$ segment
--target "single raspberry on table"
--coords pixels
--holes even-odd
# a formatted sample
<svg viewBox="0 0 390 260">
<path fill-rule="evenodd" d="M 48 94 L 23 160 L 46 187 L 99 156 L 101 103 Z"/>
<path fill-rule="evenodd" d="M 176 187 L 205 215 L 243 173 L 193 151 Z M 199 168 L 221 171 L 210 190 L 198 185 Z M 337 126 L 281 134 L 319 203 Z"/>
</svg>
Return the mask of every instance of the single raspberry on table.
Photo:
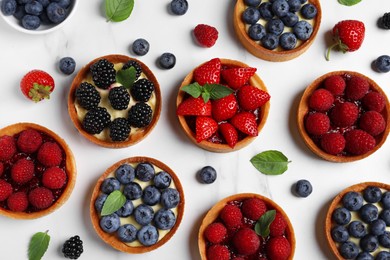
<svg viewBox="0 0 390 260">
<path fill-rule="evenodd" d="M 349 130 L 345 135 L 346 145 L 345 150 L 350 153 L 354 155 L 361 155 L 366 153 L 370 151 L 375 147 L 376 143 L 375 139 L 371 135 L 364 131 L 359 129 Z"/>
<path fill-rule="evenodd" d="M 380 112 L 383 110 L 386 104 L 386 100 L 384 96 L 380 93 L 373 91 L 371 91 L 364 96 L 362 100 L 362 104 L 365 109 Z"/>
<path fill-rule="evenodd" d="M 266 246 L 267 258 L 271 260 L 283 260 L 288 259 L 291 253 L 291 246 L 289 242 L 285 237 L 281 236 L 277 237 L 273 237 L 267 242 Z"/>
<path fill-rule="evenodd" d="M 63 169 L 62 169 L 58 167 L 51 167 L 47 169 L 46 169 L 42 176 L 42 182 L 44 186 L 50 189 L 58 189 L 62 188 L 65 184 L 66 182 L 67 176 Z"/>
<path fill-rule="evenodd" d="M 346 86 L 346 83 L 343 77 L 339 75 L 334 75 L 325 79 L 324 83 L 324 87 L 334 95 L 336 96 L 341 95 L 343 94 Z"/>
<path fill-rule="evenodd" d="M 2 179 L 0 179 L 0 201 L 5 201 L 12 193 L 13 189 L 11 184 L 6 181 Z"/>
<path fill-rule="evenodd" d="M 37 187 L 29 192 L 28 197 L 28 199 L 31 205 L 39 210 L 47 208 L 53 204 L 54 198 L 52 191 L 44 187 Z"/>
<path fill-rule="evenodd" d="M 241 210 L 244 216 L 252 220 L 256 221 L 267 211 L 267 207 L 263 200 L 262 200 L 258 198 L 251 198 L 244 200 L 242 205 Z"/>
<path fill-rule="evenodd" d="M 220 213 L 220 217 L 225 225 L 228 229 L 235 229 L 240 227 L 242 223 L 242 213 L 240 209 L 237 206 L 229 204 L 224 206 Z"/>
<path fill-rule="evenodd" d="M 46 142 L 41 145 L 41 146 L 38 151 L 37 158 L 40 163 L 47 167 L 56 166 L 60 165 L 61 162 L 63 157 L 61 148 L 60 147 L 57 143 L 53 142 Z"/>
<path fill-rule="evenodd" d="M 227 230 L 225 226 L 221 223 L 220 222 L 216 222 L 207 226 L 204 232 L 204 235 L 207 240 L 211 243 L 216 244 L 220 243 L 226 238 L 227 234 Z"/>
<path fill-rule="evenodd" d="M 37 131 L 33 129 L 28 129 L 21 132 L 17 140 L 17 146 L 19 150 L 25 153 L 32 153 L 36 152 L 42 143 L 43 141 L 41 134 Z"/>
<path fill-rule="evenodd" d="M 198 24 L 194 29 L 193 33 L 197 41 L 202 47 L 206 47 L 209 48 L 213 46 L 216 42 L 219 34 L 217 29 L 215 27 L 205 24 Z"/>
<path fill-rule="evenodd" d="M 270 225 L 270 236 L 274 237 L 283 235 L 287 226 L 287 223 L 283 216 L 280 212 L 276 212 L 275 217 L 273 221 Z"/>
<path fill-rule="evenodd" d="M 34 170 L 35 166 L 33 161 L 26 158 L 21 158 L 12 166 L 11 171 L 11 176 L 12 180 L 19 184 L 24 184 L 31 180 L 34 176 Z"/>
<path fill-rule="evenodd" d="M 380 134 L 385 130 L 386 126 L 386 122 L 384 118 L 379 112 L 373 111 L 367 111 L 360 117 L 359 122 L 359 126 L 360 128 L 368 133 L 373 136 L 376 136 Z"/>
<path fill-rule="evenodd" d="M 22 212 L 26 210 L 28 206 L 28 198 L 26 193 L 21 191 L 11 194 L 7 200 L 7 205 L 10 210 L 16 212 Z"/>
<path fill-rule="evenodd" d="M 343 103 L 337 103 L 329 113 L 329 117 L 332 123 L 336 126 L 341 127 L 345 127 L 352 126 L 356 121 L 358 117 L 359 113 L 359 109 L 357 105 L 351 102 L 345 102 Z"/>
<path fill-rule="evenodd" d="M 320 112 L 324 112 L 330 109 L 332 106 L 334 102 L 334 97 L 332 93 L 326 89 L 321 88 L 316 90 L 312 93 L 312 94 L 309 99 L 309 107 L 314 110 Z"/>
<path fill-rule="evenodd" d="M 5 136 L 0 137 L 0 161 L 6 161 L 12 158 L 12 157 L 17 151 L 15 141 L 13 137 L 7 135 L 3 135 Z"/>
<path fill-rule="evenodd" d="M 325 114 L 320 112 L 317 112 L 310 114 L 306 117 L 305 122 L 305 127 L 307 132 L 312 135 L 321 135 L 326 133 L 330 128 L 330 121 L 329 117 Z"/>
<path fill-rule="evenodd" d="M 256 233 L 253 229 L 247 228 L 242 228 L 237 231 L 233 237 L 232 240 L 234 247 L 239 254 L 242 255 L 251 255 L 255 253 L 259 248 L 261 243 L 261 239 Z"/>
<path fill-rule="evenodd" d="M 207 252 L 206 252 L 208 260 L 229 260 L 230 258 L 230 254 L 229 249 L 225 246 L 217 244 L 216 244 L 207 248 Z"/>
<path fill-rule="evenodd" d="M 324 135 L 323 135 L 320 141 L 321 148 L 327 153 L 330 154 L 335 155 L 339 154 L 344 150 L 346 141 L 343 135 L 339 133 L 328 133 Z"/>
<path fill-rule="evenodd" d="M 345 90 L 345 97 L 351 100 L 359 100 L 363 98 L 366 95 L 370 88 L 370 84 L 369 83 L 365 78 L 358 76 L 352 76 L 347 82 Z"/>
</svg>

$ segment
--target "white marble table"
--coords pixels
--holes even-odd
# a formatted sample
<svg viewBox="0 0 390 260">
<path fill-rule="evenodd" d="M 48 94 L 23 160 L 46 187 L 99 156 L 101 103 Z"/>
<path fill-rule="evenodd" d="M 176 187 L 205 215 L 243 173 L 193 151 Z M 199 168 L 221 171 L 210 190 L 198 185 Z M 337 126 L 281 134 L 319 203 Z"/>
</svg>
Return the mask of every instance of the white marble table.
<svg viewBox="0 0 390 260">
<path fill-rule="evenodd" d="M 137 0 L 130 19 L 120 23 L 107 23 L 103 15 L 102 1 L 82 0 L 73 19 L 60 30 L 46 35 L 26 35 L 12 29 L 4 21 L 0 21 L 0 80 L 1 84 L 0 105 L 0 127 L 23 121 L 34 122 L 54 130 L 68 142 L 76 157 L 78 175 L 75 188 L 68 202 L 53 214 L 36 220 L 22 221 L 0 217 L 0 259 L 27 259 L 27 248 L 30 237 L 36 232 L 48 230 L 52 241 L 43 259 L 63 259 L 60 250 L 62 243 L 71 236 L 78 234 L 84 242 L 84 253 L 80 259 L 200 259 L 197 246 L 198 229 L 203 216 L 212 205 L 226 196 L 243 192 L 254 192 L 272 198 L 287 212 L 295 228 L 297 243 L 295 259 L 332 259 L 323 235 L 324 217 L 329 202 L 339 191 L 355 183 L 366 181 L 390 182 L 390 145 L 389 141 L 378 151 L 368 158 L 354 163 L 342 164 L 327 162 L 313 155 L 304 144 L 298 133 L 296 123 L 296 108 L 303 90 L 312 80 L 332 70 L 354 70 L 373 78 L 390 96 L 390 74 L 379 74 L 372 70 L 371 63 L 378 55 L 389 54 L 390 32 L 377 28 L 376 20 L 390 9 L 390 0 L 365 1 L 353 7 L 342 6 L 335 0 L 322 1 L 323 19 L 319 33 L 312 47 L 300 57 L 288 62 L 274 63 L 261 60 L 248 53 L 235 38 L 232 22 L 234 0 L 191 0 L 188 13 L 183 16 L 171 16 L 166 9 L 170 1 Z M 134 40 L 141 37 L 147 39 L 151 45 L 149 53 L 139 59 L 147 64 L 153 70 L 161 85 L 163 100 L 163 108 L 159 122 L 147 139 L 132 147 L 114 150 L 99 147 L 89 142 L 77 133 L 67 113 L 67 96 L 70 84 L 74 75 L 66 76 L 60 73 L 55 65 L 62 56 L 73 56 L 76 60 L 78 69 L 95 57 L 115 53 L 131 55 L 129 48 Z M 121 159 L 140 155 L 153 157 L 166 163 L 179 175 L 185 190 L 186 202 L 184 219 L 176 235 L 163 247 L 143 255 L 129 255 L 114 250 L 101 241 L 92 228 L 88 209 L 91 192 L 95 182 L 105 169 Z M 267 123 L 257 139 L 249 146 L 237 152 L 222 154 L 208 152 L 194 146 L 180 129 L 175 114 L 175 101 L 178 85 L 183 77 L 195 66 L 214 57 L 237 59 L 257 68 L 271 95 L 271 109 Z M 366 24 L 366 37 L 361 49 L 354 53 L 345 54 L 333 52 L 329 63 L 324 57 L 330 30 L 336 22 L 345 19 L 359 19 Z M 42 69 L 52 74 L 56 82 L 56 89 L 50 100 L 35 104 L 26 100 L 19 90 L 19 80 L 30 69 Z M 280 150 L 292 161 L 287 172 L 280 176 L 266 176 L 256 171 L 249 161 L 256 153 L 272 149 Z M 215 46 L 209 49 L 202 48 L 194 44 L 191 34 L 192 29 L 201 22 L 215 26 L 219 31 L 219 38 Z M 206 164 L 216 168 L 219 176 L 214 184 L 206 185 L 198 183 L 195 178 L 196 172 Z M 292 185 L 298 180 L 303 178 L 312 181 L 314 192 L 305 199 L 295 197 L 291 192 Z M 156 65 L 156 59 L 164 52 L 173 52 L 177 58 L 177 65 L 172 70 L 161 70 Z"/>
</svg>

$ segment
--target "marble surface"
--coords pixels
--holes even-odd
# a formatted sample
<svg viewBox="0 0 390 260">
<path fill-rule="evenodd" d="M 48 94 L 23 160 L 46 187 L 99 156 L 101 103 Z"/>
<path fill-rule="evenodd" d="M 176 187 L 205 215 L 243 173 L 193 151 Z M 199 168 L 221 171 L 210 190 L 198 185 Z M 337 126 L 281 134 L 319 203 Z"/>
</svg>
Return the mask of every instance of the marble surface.
<svg viewBox="0 0 390 260">
<path fill-rule="evenodd" d="M 311 48 L 301 56 L 291 61 L 280 63 L 274 63 L 261 60 L 248 53 L 236 39 L 231 21 L 235 0 L 191 0 L 189 11 L 183 16 L 173 16 L 168 11 L 169 0 L 136 0 L 132 16 L 127 20 L 119 23 L 105 22 L 102 1 L 82 0 L 71 21 L 58 31 L 43 35 L 30 35 L 19 33 L 0 19 L 0 80 L 1 84 L 0 105 L 0 127 L 19 122 L 34 122 L 52 129 L 65 139 L 73 151 L 76 158 L 78 174 L 75 188 L 67 203 L 54 213 L 39 219 L 26 221 L 15 220 L 0 216 L 0 259 L 27 259 L 28 242 L 35 232 L 48 230 L 51 237 L 50 246 L 43 259 L 63 259 L 60 249 L 64 241 L 71 236 L 78 234 L 84 242 L 84 253 L 80 259 L 200 259 L 197 246 L 198 229 L 203 216 L 212 205 L 224 197 L 240 192 L 253 192 L 272 198 L 286 211 L 295 228 L 297 243 L 295 259 L 332 259 L 323 235 L 324 217 L 329 203 L 338 192 L 355 183 L 366 181 L 390 182 L 390 142 L 386 142 L 381 149 L 368 158 L 354 163 L 338 164 L 325 161 L 312 154 L 304 144 L 297 131 L 296 116 L 297 105 L 304 88 L 317 77 L 334 70 L 351 70 L 360 72 L 372 78 L 390 95 L 390 74 L 379 74 L 371 68 L 372 61 L 381 54 L 389 54 L 390 31 L 381 30 L 376 25 L 377 19 L 390 9 L 390 0 L 363 1 L 352 7 L 341 6 L 336 0 L 322 1 L 323 19 L 319 33 Z M 75 57 L 77 64 L 77 70 L 94 58 L 113 53 L 132 55 L 130 48 L 133 41 L 141 36 L 151 43 L 149 54 L 138 58 L 153 70 L 161 85 L 163 100 L 162 114 L 156 127 L 147 139 L 132 147 L 115 150 L 99 147 L 89 142 L 78 133 L 72 123 L 67 112 L 67 96 L 70 84 L 75 74 L 68 76 L 61 74 L 57 68 L 58 59 L 65 56 Z M 129 255 L 114 250 L 101 241 L 92 228 L 88 209 L 91 192 L 96 181 L 107 168 L 121 159 L 138 155 L 153 157 L 164 162 L 172 168 L 180 178 L 185 191 L 186 204 L 183 222 L 174 237 L 162 248 L 143 255 Z M 208 152 L 194 146 L 181 130 L 175 115 L 175 101 L 178 85 L 186 74 L 195 66 L 214 57 L 237 59 L 257 68 L 271 95 L 271 108 L 267 123 L 257 139 L 249 146 L 237 152 L 222 154 Z M 325 60 L 324 55 L 329 37 L 329 32 L 335 23 L 345 19 L 358 19 L 366 24 L 366 37 L 360 51 L 345 54 L 332 52 L 330 61 Z M 25 99 L 19 90 L 19 82 L 22 76 L 31 69 L 42 69 L 53 75 L 57 86 L 50 100 L 35 104 Z M 280 176 L 266 176 L 258 172 L 248 161 L 256 154 L 269 149 L 281 150 L 291 161 L 287 172 Z M 199 22 L 215 26 L 219 31 L 219 38 L 215 46 L 209 49 L 199 47 L 194 43 L 191 32 Z M 195 178 L 196 172 L 207 164 L 215 167 L 218 173 L 217 181 L 211 185 L 199 184 Z M 299 179 L 309 179 L 314 187 L 313 193 L 305 199 L 295 197 L 291 191 L 292 185 Z M 162 70 L 156 66 L 156 60 L 163 52 L 173 52 L 177 58 L 177 65 L 172 70 Z"/>
</svg>

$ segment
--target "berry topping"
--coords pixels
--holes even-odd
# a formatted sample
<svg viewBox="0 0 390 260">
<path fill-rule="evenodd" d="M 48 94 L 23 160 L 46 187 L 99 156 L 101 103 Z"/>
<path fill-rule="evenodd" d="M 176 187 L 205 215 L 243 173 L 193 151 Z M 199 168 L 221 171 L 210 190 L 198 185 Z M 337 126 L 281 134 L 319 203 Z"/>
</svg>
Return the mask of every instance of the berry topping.
<svg viewBox="0 0 390 260">
<path fill-rule="evenodd" d="M 158 230 L 154 226 L 150 225 L 145 225 L 147 226 L 144 226 L 138 231 L 137 236 L 138 239 L 141 244 L 145 246 L 150 246 L 156 244 L 158 240 L 159 236 Z"/>
<path fill-rule="evenodd" d="M 98 134 L 103 131 L 103 129 L 109 125 L 111 121 L 111 116 L 108 112 L 106 108 L 101 107 L 97 107 L 88 111 L 85 116 L 82 122 L 82 127 L 83 125 L 84 130 L 91 134 Z"/>
<path fill-rule="evenodd" d="M 370 151 L 375 147 L 376 143 L 375 139 L 369 134 L 362 130 L 357 129 L 349 131 L 345 134 L 346 144 L 345 150 L 350 153 L 355 155 L 359 155 L 364 154 Z"/>
<path fill-rule="evenodd" d="M 47 167 L 58 166 L 59 166 L 62 161 L 63 157 L 62 151 L 60 147 L 57 143 L 53 142 L 46 142 L 41 145 L 41 146 L 38 151 L 37 158 L 40 163 Z"/>
<path fill-rule="evenodd" d="M 344 127 L 352 126 L 356 121 L 358 117 L 359 111 L 359 110 L 356 104 L 351 102 L 346 102 L 342 103 L 337 103 L 330 112 L 329 116 L 331 121 L 335 126 Z"/>
<path fill-rule="evenodd" d="M 42 177 L 42 182 L 44 186 L 50 189 L 59 189 L 63 187 L 64 187 L 65 183 L 66 183 L 67 177 L 66 173 L 60 168 L 56 167 L 52 167 L 47 169 L 46 169 Z"/>
<path fill-rule="evenodd" d="M 234 234 L 232 241 L 235 248 L 240 255 L 251 255 L 253 254 L 259 249 L 261 241 L 260 237 L 259 237 L 253 229 L 247 228 L 243 228 L 239 230 Z"/>
<path fill-rule="evenodd" d="M 308 180 L 304 180 L 304 179 L 296 182 L 295 187 L 295 193 L 300 197 L 307 197 L 311 194 L 313 189 L 311 184 Z"/>
<path fill-rule="evenodd" d="M 198 116 L 196 119 L 196 123 L 195 130 L 196 134 L 195 138 L 197 142 L 200 142 L 207 139 L 213 135 L 218 129 L 218 125 L 216 121 L 210 117 L 202 116 Z"/>
<path fill-rule="evenodd" d="M 234 126 L 227 122 L 224 122 L 219 124 L 218 129 L 222 136 L 225 140 L 228 145 L 232 148 L 234 148 L 238 140 L 238 134 L 236 129 Z"/>
<path fill-rule="evenodd" d="M 254 75 L 257 69 L 256 68 L 248 67 L 241 67 L 239 68 L 233 68 L 222 70 L 221 74 L 222 78 L 226 81 L 230 88 L 237 89 L 239 88 L 248 82 L 250 78 Z"/>
<path fill-rule="evenodd" d="M 169 187 L 172 181 L 172 178 L 170 174 L 164 171 L 161 171 L 155 175 L 153 181 L 155 186 L 160 189 L 164 189 Z"/>
<path fill-rule="evenodd" d="M 341 95 L 343 94 L 346 86 L 346 83 L 343 77 L 339 75 L 333 75 L 325 79 L 324 83 L 324 87 L 334 95 L 336 96 Z"/>
<path fill-rule="evenodd" d="M 2 179 L 0 179 L 0 201 L 5 201 L 12 193 L 13 189 L 11 185 L 11 184 L 6 181 Z"/>
<path fill-rule="evenodd" d="M 339 133 L 327 133 L 322 136 L 320 143 L 321 147 L 326 153 L 330 154 L 335 155 L 339 154 L 344 150 L 346 141 L 343 135 Z"/>
<path fill-rule="evenodd" d="M 306 117 L 305 123 L 305 126 L 306 130 L 309 134 L 316 135 L 322 135 L 326 133 L 329 130 L 330 126 L 330 122 L 329 118 L 326 114 L 318 112 L 310 114 Z"/>
<path fill-rule="evenodd" d="M 120 241 L 127 243 L 135 241 L 137 238 L 137 230 L 135 226 L 131 224 L 126 224 L 121 226 L 120 226 L 117 232 L 118 237 Z"/>
<path fill-rule="evenodd" d="M 120 117 L 115 119 L 110 123 L 109 127 L 110 137 L 112 141 L 116 142 L 120 141 L 124 141 L 129 137 L 131 130 L 129 123 L 127 119 L 122 117 Z"/>
<path fill-rule="evenodd" d="M 15 153 L 17 152 L 16 145 L 14 138 L 10 136 L 6 135 L 0 137 L 0 161 L 6 161 L 12 158 Z"/>
<path fill-rule="evenodd" d="M 236 229 L 240 227 L 242 223 L 242 218 L 243 218 L 241 210 L 236 206 L 228 204 L 229 205 L 224 206 L 219 215 L 225 225 L 228 229 Z"/>
<path fill-rule="evenodd" d="M 168 230 L 172 229 L 176 222 L 176 217 L 172 210 L 168 209 L 161 209 L 156 212 L 154 219 L 154 223 L 157 228 L 163 230 Z"/>
<path fill-rule="evenodd" d="M 180 202 L 180 196 L 179 192 L 175 189 L 171 188 L 168 188 L 163 190 L 161 196 L 161 200 L 160 202 L 165 209 L 169 209 L 177 207 Z"/>
<path fill-rule="evenodd" d="M 191 96 L 190 97 L 186 99 L 181 103 L 179 105 L 175 114 L 183 116 L 185 115 L 204 116 L 211 116 L 212 112 L 212 110 L 211 101 L 204 102 L 203 98 L 201 97 L 195 98 Z"/>
<path fill-rule="evenodd" d="M 26 210 L 28 206 L 28 198 L 26 193 L 21 191 L 17 192 L 16 192 L 10 195 L 7 200 L 7 205 L 10 210 L 16 212 L 22 212 Z"/>
<path fill-rule="evenodd" d="M 130 95 L 126 88 L 122 86 L 117 86 L 119 87 L 114 87 L 109 90 L 108 98 L 111 105 L 113 109 L 118 110 L 123 110 L 127 109 L 128 106 L 130 101 Z"/>
<path fill-rule="evenodd" d="M 116 82 L 116 72 L 114 68 L 114 64 L 110 62 L 106 59 L 100 59 L 93 64 L 91 65 L 90 70 L 92 74 L 92 79 L 95 84 L 98 88 L 105 89 L 109 89 L 110 85 Z"/>
<path fill-rule="evenodd" d="M 218 31 L 215 27 L 205 24 L 198 24 L 194 29 L 193 33 L 194 33 L 195 38 L 200 46 L 209 48 L 215 45 L 216 42 L 218 38 Z"/>
<path fill-rule="evenodd" d="M 229 260 L 230 258 L 230 253 L 227 247 L 226 247 L 222 245 L 215 244 L 207 248 L 207 259 L 210 260 Z"/>
<path fill-rule="evenodd" d="M 267 242 L 266 247 L 267 255 L 269 259 L 274 260 L 283 260 L 288 259 L 291 253 L 291 246 L 289 242 L 285 237 L 279 236 L 277 237 L 273 237 Z"/>
<path fill-rule="evenodd" d="M 373 111 L 366 111 L 360 118 L 359 123 L 359 127 L 363 130 L 370 134 L 370 135 L 375 136 L 380 134 L 385 130 L 386 126 L 386 122 L 384 118 L 379 112 Z"/>
<path fill-rule="evenodd" d="M 26 158 L 21 158 L 12 166 L 11 171 L 11 176 L 12 180 L 19 184 L 24 184 L 30 181 L 34 176 L 34 169 L 35 167 L 33 161 Z"/>
<path fill-rule="evenodd" d="M 41 134 L 37 131 L 33 129 L 28 129 L 21 132 L 17 140 L 17 146 L 20 151 L 26 153 L 32 153 L 36 152 L 41 145 L 43 141 Z"/>
<path fill-rule="evenodd" d="M 334 102 L 334 98 L 332 93 L 329 91 L 325 89 L 320 88 L 320 89 L 315 90 L 310 97 L 309 102 L 309 107 L 314 110 L 321 112 L 325 112 L 331 108 Z"/>
<path fill-rule="evenodd" d="M 367 110 L 371 110 L 379 112 L 381 112 L 384 108 L 386 104 L 386 100 L 384 96 L 381 94 L 377 92 L 372 91 L 368 93 L 363 97 L 362 102 L 363 107 L 367 109 Z"/>
<path fill-rule="evenodd" d="M 244 216 L 254 221 L 256 221 L 267 211 L 267 207 L 263 200 L 256 198 L 251 198 L 244 200 L 241 209 Z"/>
<path fill-rule="evenodd" d="M 345 91 L 345 97 L 352 100 L 359 100 L 364 97 L 364 95 L 368 92 L 370 88 L 370 84 L 369 83 L 365 78 L 357 76 L 353 77 L 347 81 Z"/>
<path fill-rule="evenodd" d="M 238 100 L 241 107 L 246 110 L 253 110 L 262 106 L 267 102 L 270 100 L 270 95 L 266 92 L 260 89 L 250 85 L 246 85 L 244 86 L 240 87 L 237 93 Z"/>
<path fill-rule="evenodd" d="M 75 94 L 76 99 L 80 106 L 88 110 L 98 107 L 98 106 L 100 102 L 101 98 L 99 93 L 93 85 L 87 82 L 82 82 L 78 88 L 76 89 Z"/>
<path fill-rule="evenodd" d="M 142 38 L 138 38 L 140 39 L 137 39 L 133 42 L 132 47 L 133 52 L 137 55 L 142 56 L 146 55 L 149 51 L 150 47 L 150 45 L 148 41 Z"/>
<path fill-rule="evenodd" d="M 38 187 L 29 192 L 28 197 L 30 204 L 34 207 L 38 209 L 45 209 L 52 205 L 54 201 L 54 197 L 52 191 L 44 187 Z"/>
<path fill-rule="evenodd" d="M 113 213 L 113 214 L 105 216 L 103 216 L 100 220 L 99 224 L 103 231 L 107 233 L 113 233 L 117 231 L 119 229 L 120 225 L 120 220 L 119 216 L 115 213 Z"/>
<path fill-rule="evenodd" d="M 287 226 L 287 223 L 283 216 L 280 212 L 276 212 L 275 217 L 271 224 L 270 225 L 270 236 L 273 237 L 282 236 L 284 233 Z"/>
<path fill-rule="evenodd" d="M 152 94 L 155 89 L 153 82 L 147 79 L 143 78 L 135 82 L 131 88 L 131 94 L 132 96 L 136 101 L 147 102 L 150 98 Z"/>
<path fill-rule="evenodd" d="M 62 248 L 62 252 L 65 257 L 71 259 L 78 259 L 83 252 L 83 242 L 77 234 L 76 236 L 74 236 L 65 241 Z"/>
<path fill-rule="evenodd" d="M 229 119 L 235 115 L 237 111 L 238 107 L 237 99 L 236 98 L 234 94 L 229 95 L 219 99 L 213 100 L 212 105 L 212 117 L 218 122 L 223 121 Z"/>
<path fill-rule="evenodd" d="M 258 134 L 258 128 L 255 115 L 253 113 L 247 112 L 240 112 L 233 116 L 230 121 L 231 124 L 240 131 L 250 136 L 257 136 Z"/>
<path fill-rule="evenodd" d="M 35 102 L 38 102 L 44 99 L 49 99 L 50 95 L 53 91 L 55 87 L 54 79 L 46 72 L 41 70 L 33 70 L 25 74 L 21 80 L 20 84 L 20 88 L 23 94 L 29 99 Z"/>
<path fill-rule="evenodd" d="M 128 113 L 128 119 L 130 126 L 137 127 L 139 128 L 148 126 L 151 123 L 153 111 L 151 107 L 146 103 L 140 102 L 137 103 L 131 107 Z"/>
<path fill-rule="evenodd" d="M 136 166 L 135 170 L 135 174 L 138 179 L 144 182 L 146 182 L 152 180 L 154 176 L 155 172 L 155 170 L 152 164 L 146 162 L 144 163 L 140 163 Z"/>
<path fill-rule="evenodd" d="M 128 61 L 123 65 L 122 70 L 124 70 L 128 69 L 132 67 L 135 69 L 136 73 L 135 80 L 136 80 L 140 77 L 142 72 L 142 68 L 140 64 L 135 60 L 130 60 Z"/>
<path fill-rule="evenodd" d="M 201 65 L 194 70 L 193 77 L 194 77 L 194 81 L 199 83 L 202 86 L 206 84 L 207 83 L 211 84 L 220 82 L 221 64 L 221 62 L 219 58 L 214 58 Z"/>
<path fill-rule="evenodd" d="M 226 238 L 227 234 L 227 230 L 225 226 L 221 223 L 220 222 L 216 222 L 207 226 L 204 232 L 204 235 L 207 240 L 211 243 L 217 244 L 221 242 Z"/>
<path fill-rule="evenodd" d="M 142 204 L 141 204 L 135 208 L 134 211 L 134 217 L 137 223 L 141 225 L 141 226 L 145 226 L 151 223 L 153 219 L 154 215 L 154 211 L 152 207 L 148 205 Z"/>
<path fill-rule="evenodd" d="M 150 186 L 145 187 L 143 191 L 142 198 L 143 201 L 146 205 L 153 206 L 160 202 L 161 193 L 159 189 L 153 185 L 148 185 Z"/>
<path fill-rule="evenodd" d="M 214 182 L 215 181 L 217 177 L 217 173 L 215 169 L 213 167 L 209 166 L 205 166 L 198 172 L 197 176 L 199 180 L 201 183 L 210 184 Z"/>
</svg>

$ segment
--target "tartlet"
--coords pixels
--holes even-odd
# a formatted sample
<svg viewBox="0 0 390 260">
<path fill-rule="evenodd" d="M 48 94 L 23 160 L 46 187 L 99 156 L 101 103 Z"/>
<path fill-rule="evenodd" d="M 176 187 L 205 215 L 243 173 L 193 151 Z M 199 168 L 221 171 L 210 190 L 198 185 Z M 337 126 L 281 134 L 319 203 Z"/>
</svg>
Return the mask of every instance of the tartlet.
<svg viewBox="0 0 390 260">
<path fill-rule="evenodd" d="M 314 5 L 317 9 L 317 15 L 313 18 L 311 23 L 313 27 L 312 33 L 309 39 L 302 41 L 298 40 L 297 46 L 293 49 L 289 50 L 283 50 L 280 46 L 273 50 L 268 49 L 262 46 L 259 42 L 252 39 L 248 36 L 248 25 L 243 22 L 242 18 L 242 14 L 246 8 L 244 0 L 237 0 L 234 10 L 233 19 L 233 23 L 234 29 L 239 40 L 244 47 L 253 55 L 257 57 L 268 61 L 279 62 L 287 61 L 295 58 L 302 54 L 311 46 L 314 41 L 319 30 L 322 16 L 321 6 L 319 0 L 310 0 L 307 2 Z"/>
<path fill-rule="evenodd" d="M 91 61 L 80 70 L 75 77 L 70 88 L 68 99 L 68 111 L 71 119 L 78 131 L 88 140 L 98 145 L 109 148 L 121 148 L 133 145 L 141 141 L 150 133 L 157 123 L 161 112 L 161 93 L 159 84 L 156 78 L 150 69 L 145 64 L 138 60 L 124 55 L 114 54 L 110 55 L 99 57 Z M 152 108 L 152 115 L 150 121 L 146 126 L 138 127 L 131 127 L 131 132 L 125 140 L 113 141 L 110 137 L 106 126 L 100 134 L 90 134 L 83 126 L 82 121 L 86 114 L 87 110 L 80 106 L 76 98 L 76 91 L 80 84 L 84 82 L 90 83 L 97 88 L 92 79 L 90 68 L 94 64 L 102 60 L 106 60 L 109 62 L 114 64 L 116 72 L 121 69 L 124 64 L 131 61 L 138 63 L 142 71 L 141 76 L 136 81 L 142 78 L 145 78 L 153 83 L 154 89 L 149 100 L 144 102 L 136 101 L 133 96 L 130 97 L 130 101 L 126 109 L 119 111 L 112 108 L 108 99 L 108 92 L 111 88 L 122 85 L 116 81 L 106 89 L 99 89 L 101 99 L 98 106 L 105 107 L 112 110 L 111 117 L 111 122 L 118 117 L 125 117 L 127 112 L 136 104 L 141 103 L 146 103 Z"/>
<path fill-rule="evenodd" d="M 90 215 L 93 226 L 100 238 L 106 243 L 115 249 L 130 254 L 139 254 L 148 252 L 156 249 L 162 246 L 169 241 L 176 232 L 183 218 L 185 201 L 183 188 L 177 175 L 165 164 L 153 158 L 145 157 L 132 157 L 121 160 L 109 167 L 98 180 L 92 193 L 90 205 Z M 125 164 L 129 164 L 135 167 L 141 163 L 148 163 L 154 166 L 157 175 L 158 173 L 163 171 L 167 173 L 171 176 L 171 182 L 169 188 L 176 189 L 180 197 L 180 201 L 175 208 L 171 208 L 175 211 L 176 220 L 174 226 L 165 232 L 162 237 L 159 236 L 158 241 L 152 245 L 143 245 L 137 240 L 130 243 L 137 243 L 135 244 L 127 244 L 119 240 L 116 233 L 108 233 L 103 230 L 100 225 L 101 216 L 96 207 L 95 203 L 97 198 L 102 194 L 101 187 L 102 183 L 107 177 L 112 176 L 114 171 L 120 166 Z M 140 226 L 136 222 L 133 215 L 134 211 L 130 216 L 126 217 L 129 220 L 125 222 Z M 142 198 L 133 199 L 134 204 L 134 208 L 143 203 Z M 153 182 L 153 180 L 143 184 L 141 180 L 135 180 L 143 187 Z M 157 205 L 152 206 L 155 211 L 162 206 L 160 201 Z M 159 228 L 158 230 L 159 234 L 161 231 Z"/>
<path fill-rule="evenodd" d="M 41 136 L 43 141 L 42 144 L 49 142 L 53 142 L 59 145 L 62 153 L 62 161 L 57 167 L 61 168 L 66 174 L 66 179 L 63 187 L 56 189 L 50 189 L 53 193 L 54 197 L 51 205 L 43 209 L 37 209 L 29 203 L 28 207 L 23 211 L 11 211 L 6 205 L 6 201 L 0 202 L 0 214 L 9 217 L 17 219 L 33 219 L 45 216 L 55 211 L 65 203 L 71 194 L 75 184 L 76 178 L 76 163 L 72 152 L 66 142 L 54 132 L 40 125 L 33 123 L 28 123 L 27 122 L 10 125 L 0 130 L 0 138 L 4 136 L 11 136 L 16 142 L 21 133 L 26 130 L 36 130 Z M 28 195 L 36 187 L 43 187 L 42 179 L 42 175 L 49 166 L 43 166 L 37 157 L 38 151 L 30 153 L 23 152 L 18 148 L 16 152 L 12 158 L 8 160 L 0 162 L 3 164 L 3 171 L 0 176 L 0 180 L 5 180 L 13 185 L 13 193 L 24 192 Z M 13 178 L 11 174 L 11 169 L 15 162 L 21 158 L 27 157 L 29 160 L 33 161 L 35 165 L 34 176 L 28 183 L 18 184 Z"/>
<path fill-rule="evenodd" d="M 352 71 L 334 71 L 325 74 L 313 81 L 306 89 L 303 93 L 298 107 L 297 118 L 298 129 L 300 134 L 308 148 L 314 153 L 323 159 L 334 162 L 350 162 L 359 160 L 367 157 L 379 149 L 385 142 L 390 130 L 390 107 L 388 99 L 385 93 L 375 81 L 360 73 Z M 384 131 L 374 137 L 375 141 L 375 146 L 369 151 L 363 154 L 352 154 L 343 152 L 339 154 L 330 154 L 321 149 L 319 141 L 311 138 L 305 127 L 305 119 L 310 112 L 311 114 L 314 110 L 309 107 L 309 101 L 314 91 L 324 88 L 324 84 L 325 80 L 331 77 L 338 77 L 339 75 L 347 81 L 354 77 L 359 77 L 366 80 L 369 84 L 369 91 L 366 93 L 377 92 L 383 97 L 384 108 L 380 112 L 386 124 Z M 350 101 L 359 107 L 359 117 L 352 127 L 339 127 L 331 125 L 329 132 L 347 132 L 353 128 L 358 129 L 359 120 L 361 115 L 368 111 L 362 104 L 362 99 L 352 101 L 346 98 L 344 93 L 338 96 L 335 96 L 335 102 L 345 102 Z M 328 115 L 333 107 L 330 110 L 324 113 Z"/>
</svg>

